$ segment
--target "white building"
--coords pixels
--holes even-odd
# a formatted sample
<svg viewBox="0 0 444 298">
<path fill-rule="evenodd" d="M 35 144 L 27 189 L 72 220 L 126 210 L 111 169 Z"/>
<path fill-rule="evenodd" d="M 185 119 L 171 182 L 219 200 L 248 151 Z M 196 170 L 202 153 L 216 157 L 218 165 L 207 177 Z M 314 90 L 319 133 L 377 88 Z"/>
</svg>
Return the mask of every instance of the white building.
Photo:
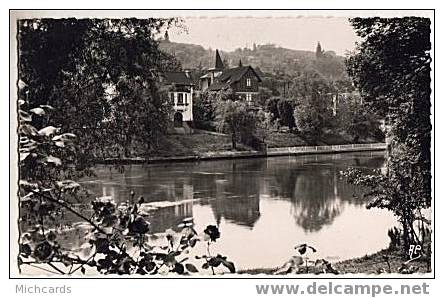
<svg viewBox="0 0 444 298">
<path fill-rule="evenodd" d="M 173 119 L 175 128 L 183 128 L 185 133 L 192 133 L 191 125 L 193 118 L 193 105 L 194 87 L 194 83 L 190 73 L 191 72 L 185 71 L 183 72 L 168 72 L 164 73 L 164 84 L 170 86 L 169 96 L 174 109 L 174 114 Z"/>
</svg>

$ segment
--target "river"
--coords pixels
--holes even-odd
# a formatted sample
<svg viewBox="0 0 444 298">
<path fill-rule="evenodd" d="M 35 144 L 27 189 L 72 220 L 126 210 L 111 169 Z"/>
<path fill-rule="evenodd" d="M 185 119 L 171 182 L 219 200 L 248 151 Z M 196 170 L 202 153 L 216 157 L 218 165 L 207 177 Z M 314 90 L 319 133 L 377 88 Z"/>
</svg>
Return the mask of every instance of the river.
<svg viewBox="0 0 444 298">
<path fill-rule="evenodd" d="M 136 198 L 141 195 L 153 208 L 149 217 L 153 234 L 161 235 L 170 228 L 175 227 L 185 218 L 193 217 L 196 230 L 201 231 L 209 224 L 218 225 L 222 236 L 213 246 L 214 250 L 228 256 L 241 269 L 279 267 L 293 255 L 297 255 L 294 246 L 305 242 L 318 250 L 313 258 L 326 258 L 333 262 L 373 253 L 389 245 L 387 229 L 397 224 L 395 218 L 388 211 L 377 209 L 366 210 L 366 199 L 362 198 L 363 191 L 341 179 L 340 171 L 350 167 L 367 170 L 384 167 L 384 152 L 361 152 L 353 153 L 226 160 L 126 166 L 122 172 L 111 166 L 100 166 L 95 169 L 97 176 L 92 180 L 86 180 L 81 183 L 98 196 L 111 196 L 118 202 L 130 200 L 130 190 L 135 190 Z"/>
</svg>

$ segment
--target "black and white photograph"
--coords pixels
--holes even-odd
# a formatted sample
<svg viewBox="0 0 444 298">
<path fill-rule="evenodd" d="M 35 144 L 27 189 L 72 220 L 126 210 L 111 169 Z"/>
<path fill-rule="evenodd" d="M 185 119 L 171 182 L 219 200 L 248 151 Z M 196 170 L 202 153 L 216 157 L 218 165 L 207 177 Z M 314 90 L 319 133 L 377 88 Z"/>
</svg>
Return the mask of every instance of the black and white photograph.
<svg viewBox="0 0 444 298">
<path fill-rule="evenodd" d="M 82 10 L 10 10 L 10 238 L 10 277 L 49 278 L 237 278 L 433 278 L 435 273 L 434 170 L 434 112 L 434 10 L 355 10 L 193 10 Z"/>
</svg>

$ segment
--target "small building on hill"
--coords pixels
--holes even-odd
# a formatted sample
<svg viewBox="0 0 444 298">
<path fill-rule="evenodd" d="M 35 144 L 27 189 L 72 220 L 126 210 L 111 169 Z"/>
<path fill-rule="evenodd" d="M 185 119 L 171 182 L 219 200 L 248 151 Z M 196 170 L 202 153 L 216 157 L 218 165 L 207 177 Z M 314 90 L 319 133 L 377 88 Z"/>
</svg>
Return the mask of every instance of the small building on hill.
<svg viewBox="0 0 444 298">
<path fill-rule="evenodd" d="M 238 97 L 252 104 L 257 95 L 259 90 L 259 85 L 262 81 L 262 80 L 256 69 L 250 66 L 243 66 L 241 61 L 239 61 L 239 66 L 232 68 L 226 68 L 221 58 L 218 50 L 216 50 L 215 65 L 213 68 L 208 69 L 207 73 L 200 77 L 200 86 L 202 91 L 208 90 L 215 92 L 231 88 Z"/>
</svg>

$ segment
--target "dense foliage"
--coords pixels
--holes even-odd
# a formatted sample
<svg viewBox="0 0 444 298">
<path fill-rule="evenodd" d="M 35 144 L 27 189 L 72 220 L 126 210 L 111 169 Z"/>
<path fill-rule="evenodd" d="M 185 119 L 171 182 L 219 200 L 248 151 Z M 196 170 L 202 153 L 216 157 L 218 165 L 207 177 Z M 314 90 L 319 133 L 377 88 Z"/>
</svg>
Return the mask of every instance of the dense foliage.
<svg viewBox="0 0 444 298">
<path fill-rule="evenodd" d="M 216 114 L 217 129 L 221 132 L 227 133 L 231 135 L 232 143 L 232 149 L 236 151 L 238 142 L 254 147 L 260 146 L 258 139 L 256 135 L 258 124 L 258 114 L 253 111 L 244 101 L 234 101 L 228 98 L 229 99 L 223 99 L 218 102 Z M 226 94 L 221 93 L 221 96 L 229 96 L 230 93 Z"/>
<path fill-rule="evenodd" d="M 193 119 L 195 127 L 200 129 L 215 130 L 214 123 L 216 116 L 216 107 L 217 109 L 216 94 L 213 92 L 208 91 L 204 91 L 194 98 L 193 103 Z"/>
<path fill-rule="evenodd" d="M 427 234 L 424 227 L 430 222 L 423 216 L 424 209 L 431 207 L 431 123 L 430 119 L 431 95 L 430 19 L 415 17 L 403 18 L 355 18 L 350 21 L 362 41 L 353 55 L 348 58 L 347 67 L 355 85 L 359 88 L 365 104 L 375 112 L 385 118 L 389 126 L 388 138 L 389 146 L 387 174 L 369 176 L 352 170 L 347 174 L 351 180 L 371 187 L 374 200 L 369 206 L 389 209 L 397 215 L 402 225 L 404 246 L 407 250 L 410 244 L 423 243 Z M 419 232 L 415 225 L 418 221 L 420 225 Z"/>
<path fill-rule="evenodd" d="M 383 142 L 385 138 L 384 133 L 381 128 L 380 118 L 373 112 L 362 102 L 362 98 L 358 95 L 351 94 L 350 96 L 340 98 L 337 103 L 337 109 L 334 124 L 341 130 L 352 137 L 352 143 L 358 143 L 362 140 L 369 138 L 375 139 L 379 142 Z"/>
<path fill-rule="evenodd" d="M 75 135 L 45 124 L 50 116 L 56 112 L 51 106 L 44 105 L 28 110 L 23 109 L 24 101 L 20 99 L 19 122 L 20 180 L 19 184 L 20 212 L 20 245 L 18 263 L 20 269 L 30 266 L 55 274 L 69 274 L 93 272 L 108 274 L 165 274 L 171 272 L 179 274 L 187 274 L 199 272 L 195 263 L 203 260 L 202 269 L 209 269 L 214 275 L 216 267 L 225 266 L 231 273 L 235 272 L 235 265 L 220 254 L 213 255 L 210 250 L 211 243 L 221 237 L 218 227 L 210 225 L 200 234 L 195 230 L 192 218 L 185 219 L 176 228 L 177 232 L 170 230 L 166 235 L 164 243 L 153 242 L 149 236 L 150 224 L 147 220 L 143 197 L 135 198 L 135 193 L 131 192 L 129 201 L 118 204 L 107 198 L 95 199 L 76 182 L 67 178 L 72 170 L 71 158 L 75 157 L 74 145 Z M 71 243 L 64 243 L 63 239 L 73 232 L 70 227 L 76 222 L 83 223 L 83 228 L 74 228 L 75 233 L 80 233 L 83 240 L 80 247 L 73 247 Z M 207 254 L 190 256 L 190 251 L 200 242 L 207 247 Z M 33 119 L 40 120 L 41 127 L 32 125 Z M 91 202 L 89 207 L 84 206 Z"/>
<path fill-rule="evenodd" d="M 42 105 L 50 105 L 60 112 L 51 116 L 48 124 L 71 132 L 79 136 L 79 156 L 84 155 L 79 160 L 85 161 L 91 158 L 129 155 L 135 146 L 145 152 L 155 145 L 159 137 L 165 130 L 170 108 L 166 103 L 166 97 L 161 94 L 158 84 L 159 72 L 164 70 L 179 69 L 180 65 L 173 57 L 165 54 L 159 50 L 155 37 L 162 30 L 179 21 L 174 19 L 34 19 L 30 20 L 20 20 L 18 26 L 19 74 L 23 87 L 20 92 L 30 109 Z"/>
<path fill-rule="evenodd" d="M 295 126 L 296 126 L 295 122 L 294 113 L 294 104 L 295 103 L 290 100 L 286 99 L 281 99 L 277 104 L 278 114 L 279 112 L 279 117 L 281 125 L 286 126 L 292 131 Z"/>
<path fill-rule="evenodd" d="M 55 274 L 73 274 L 93 271 L 106 274 L 150 274 L 167 273 L 188 274 L 198 272 L 196 262 L 203 262 L 202 269 L 214 272 L 216 267 L 223 267 L 235 273 L 235 265 L 220 254 L 213 255 L 209 247 L 221 236 L 218 227 L 209 225 L 201 234 L 194 230 L 192 219 L 187 219 L 172 231 L 168 232 L 163 242 L 155 242 L 149 237 L 150 227 L 142 196 L 136 200 L 132 191 L 127 202 L 116 204 L 112 199 L 104 198 L 95 199 L 73 179 L 85 172 L 93 159 L 113 154 L 128 155 L 133 143 L 145 150 L 153 146 L 169 121 L 169 106 L 158 85 L 159 71 L 179 68 L 175 60 L 160 51 L 153 37 L 163 28 L 175 22 L 171 19 L 128 19 L 114 20 L 37 19 L 19 21 L 18 145 L 20 154 L 19 171 L 19 210 L 20 246 L 17 258 L 19 269 L 27 269 L 31 266 Z M 190 250 L 201 242 L 207 249 L 206 255 L 190 255 Z M 72 232 L 80 238 L 80 248 L 64 241 Z"/>
<path fill-rule="evenodd" d="M 328 94 L 331 90 L 328 82 L 315 73 L 310 75 L 305 75 L 298 78 L 298 83 L 291 91 L 296 101 L 295 117 L 298 130 L 309 138 L 318 139 L 322 134 L 326 127 L 331 126 L 332 110 L 332 105 L 331 98 Z"/>
</svg>

